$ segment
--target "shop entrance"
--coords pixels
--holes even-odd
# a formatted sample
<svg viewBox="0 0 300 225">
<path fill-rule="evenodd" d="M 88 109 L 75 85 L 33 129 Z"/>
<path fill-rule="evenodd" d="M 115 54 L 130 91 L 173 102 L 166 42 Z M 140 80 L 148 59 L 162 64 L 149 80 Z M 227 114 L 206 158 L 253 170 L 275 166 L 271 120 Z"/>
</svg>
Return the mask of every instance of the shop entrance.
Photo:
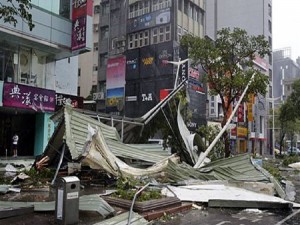
<svg viewBox="0 0 300 225">
<path fill-rule="evenodd" d="M 1 113 L 0 120 L 0 155 L 5 157 L 7 149 L 7 156 L 13 156 L 12 149 L 12 138 L 15 133 L 19 136 L 18 149 L 18 156 L 34 156 L 34 148 L 35 126 L 35 114 L 22 114 L 16 113 L 12 114 L 6 113 Z"/>
</svg>

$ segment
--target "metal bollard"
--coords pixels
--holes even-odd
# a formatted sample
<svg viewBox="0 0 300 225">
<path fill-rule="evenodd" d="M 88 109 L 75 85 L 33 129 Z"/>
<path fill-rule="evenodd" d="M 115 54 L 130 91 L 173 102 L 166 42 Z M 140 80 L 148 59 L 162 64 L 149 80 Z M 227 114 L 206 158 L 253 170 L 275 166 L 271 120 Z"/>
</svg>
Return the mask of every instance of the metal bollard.
<svg viewBox="0 0 300 225">
<path fill-rule="evenodd" d="M 79 222 L 79 200 L 80 180 L 75 176 L 70 176 L 68 177 L 63 177 L 59 179 L 57 184 L 56 195 L 55 214 L 57 222 L 64 225 L 75 224 Z"/>
</svg>

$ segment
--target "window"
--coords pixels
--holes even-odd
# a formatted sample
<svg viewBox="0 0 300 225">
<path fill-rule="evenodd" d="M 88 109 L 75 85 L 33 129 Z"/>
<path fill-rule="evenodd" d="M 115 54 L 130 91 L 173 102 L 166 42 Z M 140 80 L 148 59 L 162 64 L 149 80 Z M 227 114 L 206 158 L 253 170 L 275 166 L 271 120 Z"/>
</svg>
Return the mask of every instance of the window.
<svg viewBox="0 0 300 225">
<path fill-rule="evenodd" d="M 128 17 L 131 18 L 132 18 L 143 15 L 150 12 L 150 0 L 146 0 L 142 1 L 139 1 L 135 3 L 130 5 L 129 8 L 129 13 Z"/>
<path fill-rule="evenodd" d="M 94 8 L 94 14 L 96 14 L 100 13 L 100 5 L 95 5 Z"/>
<path fill-rule="evenodd" d="M 184 0 L 179 0 L 178 3 L 178 10 L 181 11 L 182 11 L 182 1 Z"/>
<path fill-rule="evenodd" d="M 109 27 L 107 26 L 103 27 L 101 27 L 100 35 L 101 39 L 103 39 L 108 38 L 109 34 Z"/>
<path fill-rule="evenodd" d="M 77 96 L 80 96 L 80 87 L 78 85 L 77 90 Z"/>
<path fill-rule="evenodd" d="M 99 25 L 98 24 L 94 24 L 93 27 L 94 32 L 98 32 L 98 27 Z"/>
<path fill-rule="evenodd" d="M 268 13 L 271 18 L 272 16 L 272 7 L 269 3 L 268 5 Z"/>
<path fill-rule="evenodd" d="M 108 55 L 107 54 L 107 53 L 103 54 L 100 54 L 100 67 L 106 66 L 107 62 Z"/>
<path fill-rule="evenodd" d="M 268 28 L 270 33 L 272 33 L 272 23 L 269 19 L 268 24 Z"/>
<path fill-rule="evenodd" d="M 98 65 L 94 64 L 93 67 L 93 71 L 98 71 Z"/>
<path fill-rule="evenodd" d="M 156 11 L 162 9 L 171 7 L 172 3 L 171 0 L 152 0 L 152 11 Z"/>
<path fill-rule="evenodd" d="M 106 15 L 109 14 L 109 2 L 106 2 L 101 5 L 102 6 L 101 9 L 101 13 L 102 15 Z"/>
<path fill-rule="evenodd" d="M 189 5 L 189 17 L 193 18 L 194 5 L 191 3 Z"/>
<path fill-rule="evenodd" d="M 142 47 L 148 45 L 149 45 L 149 31 L 147 30 L 136 33 L 132 34 L 131 33 L 128 37 L 128 49 L 130 49 Z"/>
<path fill-rule="evenodd" d="M 95 43 L 94 44 L 93 49 L 95 50 L 93 51 L 98 51 L 98 42 L 97 42 Z"/>
<path fill-rule="evenodd" d="M 188 0 L 184 0 L 184 14 L 188 15 L 188 14 L 189 10 L 188 12 L 189 8 L 189 1 Z"/>
<path fill-rule="evenodd" d="M 272 37 L 269 36 L 268 39 L 270 49 L 272 49 Z"/>
<path fill-rule="evenodd" d="M 82 76 L 81 75 L 81 68 L 78 68 L 78 77 Z"/>
<path fill-rule="evenodd" d="M 96 93 L 97 91 L 97 85 L 92 85 L 92 91 L 91 89 L 92 93 Z"/>
<path fill-rule="evenodd" d="M 157 27 L 152 29 L 152 33 L 151 38 L 152 36 L 152 40 L 151 44 L 155 44 L 164 42 L 172 40 L 171 39 L 171 27 L 169 23 L 168 25 Z"/>
</svg>

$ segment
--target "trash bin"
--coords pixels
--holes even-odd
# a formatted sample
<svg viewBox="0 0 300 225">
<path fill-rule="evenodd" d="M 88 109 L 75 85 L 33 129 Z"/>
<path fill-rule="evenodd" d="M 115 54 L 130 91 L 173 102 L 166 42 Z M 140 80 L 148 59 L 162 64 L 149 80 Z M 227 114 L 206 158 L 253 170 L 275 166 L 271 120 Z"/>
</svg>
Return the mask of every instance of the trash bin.
<svg viewBox="0 0 300 225">
<path fill-rule="evenodd" d="M 63 177 L 58 180 L 57 184 L 56 195 L 55 214 L 57 222 L 60 224 L 68 225 L 69 224 L 74 224 L 78 223 L 79 219 L 79 199 L 80 181 L 78 177 L 74 176 L 69 176 L 67 177 Z"/>
</svg>

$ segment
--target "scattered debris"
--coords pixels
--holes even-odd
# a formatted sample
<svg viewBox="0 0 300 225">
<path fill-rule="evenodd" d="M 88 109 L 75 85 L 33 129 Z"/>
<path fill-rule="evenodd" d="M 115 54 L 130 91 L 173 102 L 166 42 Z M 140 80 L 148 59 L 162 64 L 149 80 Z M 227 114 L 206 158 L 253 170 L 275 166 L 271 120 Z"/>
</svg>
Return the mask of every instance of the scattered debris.
<svg viewBox="0 0 300 225">
<path fill-rule="evenodd" d="M 111 218 L 98 223 L 93 224 L 95 225 L 116 225 L 127 224 L 129 215 L 129 212 L 126 212 Z M 132 213 L 131 220 L 131 225 L 147 225 L 152 223 L 144 219 L 144 217 L 136 213 Z"/>
</svg>

